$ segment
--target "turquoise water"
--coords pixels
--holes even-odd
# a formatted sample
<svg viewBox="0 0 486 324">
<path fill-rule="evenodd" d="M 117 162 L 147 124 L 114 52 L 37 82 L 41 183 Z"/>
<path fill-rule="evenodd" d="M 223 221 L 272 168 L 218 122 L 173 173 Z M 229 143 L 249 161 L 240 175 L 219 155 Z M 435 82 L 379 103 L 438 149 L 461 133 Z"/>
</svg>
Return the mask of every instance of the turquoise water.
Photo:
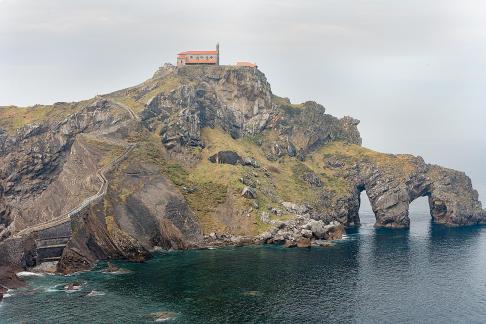
<svg viewBox="0 0 486 324">
<path fill-rule="evenodd" d="M 370 214 L 362 215 L 363 227 L 349 231 L 346 239 L 336 243 L 334 247 L 305 250 L 266 246 L 161 253 L 144 264 L 117 263 L 120 267 L 132 271 L 125 274 L 105 274 L 100 271 L 104 264 L 93 271 L 68 277 L 58 276 L 28 277 L 29 288 L 15 291 L 0 305 L 0 323 L 134 323 L 155 322 L 149 314 L 162 311 L 176 312 L 176 316 L 170 323 L 300 323 L 305 322 L 376 323 L 486 323 L 486 227 L 450 228 L 430 224 L 430 216 L 417 213 L 411 216 L 411 230 L 380 230 L 372 228 L 373 218 Z M 85 282 L 80 292 L 65 293 L 61 286 L 71 281 Z M 86 296 L 93 290 L 100 292 L 98 296 Z"/>
</svg>

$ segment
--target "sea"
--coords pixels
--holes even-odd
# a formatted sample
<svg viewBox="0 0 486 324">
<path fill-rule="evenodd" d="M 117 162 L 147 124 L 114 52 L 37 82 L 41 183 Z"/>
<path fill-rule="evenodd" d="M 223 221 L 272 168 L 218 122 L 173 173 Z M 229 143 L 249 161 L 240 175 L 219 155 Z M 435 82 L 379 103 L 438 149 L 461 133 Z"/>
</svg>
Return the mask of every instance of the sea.
<svg viewBox="0 0 486 324">
<path fill-rule="evenodd" d="M 407 230 L 377 229 L 373 227 L 374 217 L 371 212 L 361 212 L 362 227 L 348 229 L 346 236 L 329 247 L 301 249 L 268 245 L 201 250 L 161 252 L 145 263 L 115 262 L 121 270 L 115 273 L 103 273 L 106 263 L 101 262 L 91 271 L 68 276 L 23 274 L 28 286 L 21 289 L 11 290 L 0 305 L 0 323 L 151 323 L 156 322 L 179 323 L 486 323 L 486 226 L 454 228 L 433 224 L 428 212 L 411 212 L 411 227 Z M 80 290 L 68 293 L 63 287 L 71 282 L 78 282 L 82 285 Z"/>
</svg>

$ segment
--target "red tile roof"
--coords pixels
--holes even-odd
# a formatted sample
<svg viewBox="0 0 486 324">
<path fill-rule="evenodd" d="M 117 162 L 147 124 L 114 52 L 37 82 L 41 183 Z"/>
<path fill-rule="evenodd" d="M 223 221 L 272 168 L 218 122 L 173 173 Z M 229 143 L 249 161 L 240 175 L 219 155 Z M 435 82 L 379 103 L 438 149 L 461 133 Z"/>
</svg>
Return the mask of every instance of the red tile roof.
<svg viewBox="0 0 486 324">
<path fill-rule="evenodd" d="M 216 55 L 217 53 L 217 51 L 216 50 L 212 50 L 210 51 L 187 51 L 179 53 L 177 54 L 180 55 Z"/>
<path fill-rule="evenodd" d="M 248 62 L 237 62 L 236 65 L 239 66 L 253 67 L 257 67 L 258 66 L 254 63 Z"/>
</svg>

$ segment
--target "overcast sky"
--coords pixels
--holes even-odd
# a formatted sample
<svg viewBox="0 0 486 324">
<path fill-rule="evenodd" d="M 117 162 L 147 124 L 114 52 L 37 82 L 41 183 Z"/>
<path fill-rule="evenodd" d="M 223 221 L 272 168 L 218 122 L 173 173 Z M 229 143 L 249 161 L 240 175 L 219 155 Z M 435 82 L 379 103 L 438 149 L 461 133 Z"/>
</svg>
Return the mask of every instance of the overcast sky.
<svg viewBox="0 0 486 324">
<path fill-rule="evenodd" d="M 221 42 L 221 64 L 230 64 L 238 60 L 255 61 L 270 80 L 274 94 L 288 97 L 295 102 L 314 100 L 324 105 L 329 113 L 338 116 L 350 115 L 361 120 L 360 129 L 365 146 L 381 151 L 395 153 L 410 153 L 423 156 L 427 161 L 466 171 L 472 178 L 482 200 L 486 203 L 486 106 L 486 0 L 409 0 L 405 1 L 327 0 L 253 0 L 249 1 L 211 0 L 158 1 L 86 0 L 73 1 L 57 0 L 0 0 L 0 105 L 31 105 L 37 103 L 49 104 L 58 101 L 74 101 L 137 84 L 151 76 L 156 69 L 165 62 L 175 63 L 175 53 L 185 50 L 212 49 L 217 41 Z"/>
</svg>

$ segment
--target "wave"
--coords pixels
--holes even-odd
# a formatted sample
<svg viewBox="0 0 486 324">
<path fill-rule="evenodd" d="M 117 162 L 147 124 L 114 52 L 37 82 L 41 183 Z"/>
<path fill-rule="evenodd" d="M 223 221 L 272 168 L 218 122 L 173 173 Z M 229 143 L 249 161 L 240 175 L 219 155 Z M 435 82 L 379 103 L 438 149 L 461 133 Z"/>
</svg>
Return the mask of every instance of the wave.
<svg viewBox="0 0 486 324">
<path fill-rule="evenodd" d="M 46 288 L 45 291 L 48 292 L 60 292 L 64 291 L 64 284 L 57 284 L 57 285 L 50 287 Z M 61 289 L 58 288 L 61 287 Z"/>
<path fill-rule="evenodd" d="M 123 269 L 118 269 L 120 270 L 112 271 L 102 271 L 100 272 L 104 274 L 108 274 L 119 275 L 128 274 L 132 272 L 131 270 Z"/>
<path fill-rule="evenodd" d="M 15 274 L 19 277 L 42 277 L 46 274 L 42 273 L 39 273 L 26 271 L 22 271 Z"/>
<path fill-rule="evenodd" d="M 106 294 L 103 292 L 95 291 L 97 290 L 92 290 L 89 294 L 86 295 L 87 297 L 102 296 Z"/>
</svg>

